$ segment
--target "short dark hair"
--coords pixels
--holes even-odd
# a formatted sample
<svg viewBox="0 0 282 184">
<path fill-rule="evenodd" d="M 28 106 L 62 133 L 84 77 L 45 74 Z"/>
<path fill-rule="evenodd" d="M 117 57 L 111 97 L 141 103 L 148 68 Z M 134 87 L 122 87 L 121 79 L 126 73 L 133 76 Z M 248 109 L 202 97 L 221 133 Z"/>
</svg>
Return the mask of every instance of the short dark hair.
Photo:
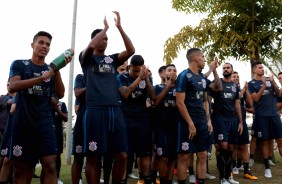
<svg viewBox="0 0 282 184">
<path fill-rule="evenodd" d="M 50 33 L 43 31 L 39 31 L 38 33 L 34 35 L 33 39 L 33 43 L 39 36 L 45 36 L 49 38 L 51 41 L 52 39 L 52 35 Z"/>
<path fill-rule="evenodd" d="M 176 68 L 177 67 L 173 64 L 169 64 L 165 66 L 167 67 L 166 68 L 171 66 Z"/>
<path fill-rule="evenodd" d="M 277 74 L 278 76 L 282 74 L 282 72 L 280 72 Z"/>
<path fill-rule="evenodd" d="M 102 31 L 102 29 L 95 29 L 91 34 L 91 39 L 93 39 L 98 33 Z"/>
<path fill-rule="evenodd" d="M 163 70 L 165 70 L 167 66 L 163 65 L 165 66 L 161 66 L 158 70 L 158 72 L 159 74 L 163 72 Z"/>
<path fill-rule="evenodd" d="M 253 65 L 251 65 L 252 71 L 257 65 L 264 64 L 262 62 L 258 61 L 257 61 L 251 64 Z"/>
<path fill-rule="evenodd" d="M 188 62 L 191 62 L 192 57 L 193 57 L 196 52 L 200 52 L 202 51 L 198 48 L 190 48 L 192 49 L 188 49 L 186 55 L 186 59 L 187 57 Z"/>
<path fill-rule="evenodd" d="M 140 66 L 144 65 L 144 60 L 142 56 L 140 55 L 134 55 L 131 57 L 130 64 L 131 65 L 136 66 Z"/>
<path fill-rule="evenodd" d="M 229 64 L 230 65 L 232 70 L 233 70 L 233 65 L 231 63 L 227 62 L 225 63 L 223 64 L 226 65 L 224 64 Z"/>
<path fill-rule="evenodd" d="M 237 71 L 233 71 L 232 74 L 238 74 L 238 72 Z"/>
</svg>

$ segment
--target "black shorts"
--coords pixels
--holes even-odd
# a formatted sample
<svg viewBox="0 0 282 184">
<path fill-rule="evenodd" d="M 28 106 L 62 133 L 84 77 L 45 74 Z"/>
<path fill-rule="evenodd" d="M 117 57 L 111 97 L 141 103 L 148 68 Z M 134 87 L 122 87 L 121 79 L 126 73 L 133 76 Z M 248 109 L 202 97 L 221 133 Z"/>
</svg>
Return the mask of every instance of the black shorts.
<svg viewBox="0 0 282 184">
<path fill-rule="evenodd" d="M 148 120 L 130 121 L 126 120 L 127 128 L 128 143 L 129 149 L 129 153 L 136 153 L 136 156 L 139 157 L 151 156 L 152 152 L 152 128 L 151 124 Z"/>
<path fill-rule="evenodd" d="M 84 152 L 86 156 L 101 155 L 108 153 L 127 152 L 128 150 L 127 140 L 126 127 L 124 120 L 123 115 L 119 107 L 117 106 L 111 107 L 113 106 L 107 106 L 103 107 L 99 107 L 88 109 L 86 110 L 84 118 L 84 143 L 85 147 L 84 148 Z"/>
<path fill-rule="evenodd" d="M 281 120 L 279 115 L 275 116 L 261 116 L 255 115 L 254 121 L 253 123 L 256 128 L 256 134 L 255 136 L 260 140 L 269 140 L 278 138 L 282 138 L 282 127 Z"/>
<path fill-rule="evenodd" d="M 194 139 L 189 139 L 189 132 L 188 123 L 186 123 L 182 118 L 178 123 L 178 143 L 177 152 L 180 153 L 196 153 L 200 152 L 207 151 L 210 145 L 210 140 L 209 135 L 206 118 L 195 118 L 191 117 L 194 123 L 194 125 L 196 129 L 196 135 L 192 138 Z"/>
<path fill-rule="evenodd" d="M 55 130 L 52 117 L 41 118 L 41 119 L 37 121 L 38 125 L 34 123 L 26 122 L 28 121 L 15 122 L 12 133 L 12 138 L 10 142 L 10 146 L 12 149 L 10 153 L 10 159 L 16 160 L 25 161 L 29 163 L 32 168 L 38 161 L 41 157 L 46 156 L 53 155 L 57 155 L 57 146 Z"/>
<path fill-rule="evenodd" d="M 83 115 L 77 115 L 77 116 L 74 128 L 73 135 L 73 141 L 72 154 L 75 155 L 84 155 L 83 149 L 84 151 L 83 143 L 84 139 L 83 128 Z"/>
<path fill-rule="evenodd" d="M 249 138 L 249 136 L 247 124 L 245 120 L 243 122 L 243 131 L 241 135 L 238 135 L 238 145 L 243 145 L 248 144 L 250 143 Z"/>
</svg>

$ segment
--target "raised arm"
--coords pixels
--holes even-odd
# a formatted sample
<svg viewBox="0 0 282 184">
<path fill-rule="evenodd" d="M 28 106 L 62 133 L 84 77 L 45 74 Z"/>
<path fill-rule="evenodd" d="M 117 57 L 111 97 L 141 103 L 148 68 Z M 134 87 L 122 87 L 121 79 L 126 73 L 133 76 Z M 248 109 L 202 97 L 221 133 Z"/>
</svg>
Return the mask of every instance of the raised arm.
<svg viewBox="0 0 282 184">
<path fill-rule="evenodd" d="M 112 12 L 115 14 L 116 14 L 115 23 L 115 25 L 119 31 L 121 35 L 124 42 L 124 43 L 126 50 L 120 53 L 118 57 L 118 59 L 120 62 L 124 62 L 125 61 L 135 53 L 135 49 L 130 39 L 124 31 L 121 25 L 120 16 L 119 12 L 115 11 Z"/>
<path fill-rule="evenodd" d="M 102 39 L 104 38 L 109 27 L 108 23 L 106 19 L 106 16 L 104 19 L 104 29 L 98 33 L 97 34 L 93 39 L 92 37 L 92 39 L 86 48 L 82 53 L 82 57 L 83 61 L 88 61 L 89 59 L 92 55 L 94 51 L 97 47 Z"/>
</svg>

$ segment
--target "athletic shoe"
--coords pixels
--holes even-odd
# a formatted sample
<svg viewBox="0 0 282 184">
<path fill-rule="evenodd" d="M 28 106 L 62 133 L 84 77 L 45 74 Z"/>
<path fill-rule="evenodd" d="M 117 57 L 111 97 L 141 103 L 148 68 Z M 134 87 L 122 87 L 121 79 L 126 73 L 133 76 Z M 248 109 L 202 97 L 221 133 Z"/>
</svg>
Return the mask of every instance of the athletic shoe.
<svg viewBox="0 0 282 184">
<path fill-rule="evenodd" d="M 264 177 L 268 178 L 272 178 L 271 169 L 265 169 L 264 176 Z"/>
<path fill-rule="evenodd" d="M 221 178 L 220 184 L 230 184 L 227 180 L 223 178 L 222 180 Z"/>
<path fill-rule="evenodd" d="M 252 157 L 249 161 L 249 167 L 252 167 L 254 164 L 255 163 L 253 158 Z"/>
<path fill-rule="evenodd" d="M 140 179 L 138 179 L 137 184 L 145 184 L 144 180 Z"/>
<path fill-rule="evenodd" d="M 239 184 L 241 182 L 239 182 L 235 180 L 234 180 L 231 176 L 228 180 L 229 183 L 232 184 Z"/>
<path fill-rule="evenodd" d="M 133 179 L 137 179 L 140 178 L 133 173 L 130 173 L 128 176 L 129 178 Z"/>
<path fill-rule="evenodd" d="M 160 180 L 157 176 L 156 181 L 155 183 L 157 184 L 160 184 Z"/>
<path fill-rule="evenodd" d="M 239 171 L 244 171 L 244 166 L 242 164 L 241 167 L 238 168 Z"/>
<path fill-rule="evenodd" d="M 80 179 L 79 182 L 79 184 L 82 184 L 82 179 Z"/>
<path fill-rule="evenodd" d="M 273 161 L 269 159 L 268 162 L 270 166 L 275 166 L 275 163 L 271 162 Z"/>
<path fill-rule="evenodd" d="M 235 167 L 232 169 L 232 173 L 235 174 L 239 174 L 239 171 L 237 167 Z"/>
<path fill-rule="evenodd" d="M 208 173 L 206 173 L 206 179 L 212 180 L 217 178 L 216 177 Z"/>
<path fill-rule="evenodd" d="M 57 184 L 63 184 L 63 182 L 59 179 L 58 178 Z"/>
<path fill-rule="evenodd" d="M 100 179 L 100 183 L 104 183 L 104 179 Z"/>
<path fill-rule="evenodd" d="M 189 175 L 189 183 L 193 183 L 194 184 L 196 181 L 196 176 L 194 175 Z"/>
<path fill-rule="evenodd" d="M 250 172 L 245 174 L 244 175 L 245 180 L 246 179 L 255 180 L 259 179 L 255 176 L 253 176 Z"/>
<path fill-rule="evenodd" d="M 174 180 L 173 179 L 172 184 L 178 184 L 178 182 Z"/>
</svg>

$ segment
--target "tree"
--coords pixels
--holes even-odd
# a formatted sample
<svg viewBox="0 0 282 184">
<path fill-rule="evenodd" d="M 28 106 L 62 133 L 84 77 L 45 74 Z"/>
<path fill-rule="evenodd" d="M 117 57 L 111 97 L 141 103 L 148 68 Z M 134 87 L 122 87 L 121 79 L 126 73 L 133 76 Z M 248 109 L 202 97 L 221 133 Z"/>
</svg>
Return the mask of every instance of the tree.
<svg viewBox="0 0 282 184">
<path fill-rule="evenodd" d="M 251 64 L 255 61 L 260 60 L 273 72 L 272 66 L 281 66 L 282 30 L 282 0 L 217 0 L 213 1 L 209 0 L 172 0 L 172 7 L 178 11 L 182 11 L 188 14 L 193 13 L 200 13 L 205 15 L 198 26 L 192 27 L 188 25 L 183 27 L 179 33 L 170 38 L 168 38 L 165 44 L 164 57 L 165 63 L 170 63 L 177 57 L 178 53 L 181 49 L 186 49 L 192 47 L 202 48 L 208 55 L 209 60 L 214 56 L 214 52 L 219 53 L 219 57 L 221 61 L 229 57 L 233 57 L 237 60 L 250 60 Z"/>
</svg>

